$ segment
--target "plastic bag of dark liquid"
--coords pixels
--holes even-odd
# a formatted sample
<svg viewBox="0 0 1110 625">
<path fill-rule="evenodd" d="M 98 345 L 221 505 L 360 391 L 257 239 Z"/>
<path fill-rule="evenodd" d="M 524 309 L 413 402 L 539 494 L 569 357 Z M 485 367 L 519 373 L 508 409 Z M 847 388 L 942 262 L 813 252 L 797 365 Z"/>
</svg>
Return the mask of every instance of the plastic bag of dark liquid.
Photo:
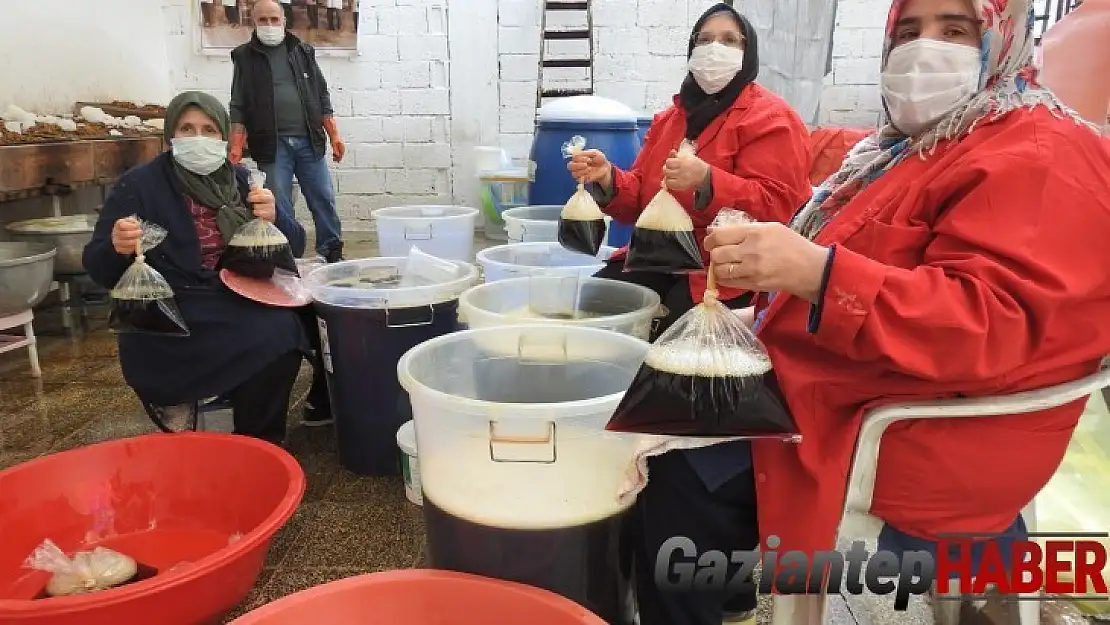
<svg viewBox="0 0 1110 625">
<path fill-rule="evenodd" d="M 716 283 L 710 270 L 704 300 L 681 317 L 651 345 L 643 363 L 605 429 L 620 432 L 674 436 L 794 438 L 798 432 L 797 425 L 780 397 L 770 358 L 762 344 L 742 320 L 717 299 Z"/>
<path fill-rule="evenodd" d="M 670 193 L 664 182 L 660 191 L 653 197 L 636 222 L 632 234 L 624 266 L 625 270 L 673 273 L 685 273 L 703 270 L 705 266 L 694 232 L 694 225 L 688 213 Z M 680 153 L 693 149 L 685 142 L 679 149 Z"/>
<path fill-rule="evenodd" d="M 565 205 L 561 213 L 558 226 L 558 242 L 567 249 L 593 256 L 598 255 L 604 240 L 606 225 L 604 215 L 595 200 L 586 190 L 583 183 L 579 181 L 577 189 Z M 564 156 L 570 157 L 584 149 L 586 142 L 583 137 L 575 136 L 563 147 Z"/>
<path fill-rule="evenodd" d="M 166 230 L 154 224 L 144 222 L 133 216 L 141 228 L 141 234 L 138 242 L 135 261 L 127 269 L 110 292 L 111 306 L 108 326 L 118 333 L 141 333 L 176 336 L 190 336 L 190 331 L 176 303 L 172 288 L 161 274 L 145 262 L 145 255 L 164 240 L 167 235 Z"/>
<path fill-rule="evenodd" d="M 220 267 L 242 276 L 252 278 L 268 279 L 272 277 L 276 267 L 297 275 L 296 261 L 287 237 L 273 224 L 260 218 L 255 218 L 240 227 L 231 238 L 220 260 Z M 251 170 L 250 188 L 263 188 L 265 181 L 265 174 L 257 170 Z"/>
<path fill-rule="evenodd" d="M 77 552 L 72 559 L 68 557 L 48 538 L 25 561 L 25 568 L 47 572 L 53 574 L 45 589 L 45 595 L 51 597 L 70 596 L 103 590 L 124 584 L 134 579 L 140 573 L 139 566 L 134 559 L 106 548 L 98 547 L 88 552 Z"/>
</svg>

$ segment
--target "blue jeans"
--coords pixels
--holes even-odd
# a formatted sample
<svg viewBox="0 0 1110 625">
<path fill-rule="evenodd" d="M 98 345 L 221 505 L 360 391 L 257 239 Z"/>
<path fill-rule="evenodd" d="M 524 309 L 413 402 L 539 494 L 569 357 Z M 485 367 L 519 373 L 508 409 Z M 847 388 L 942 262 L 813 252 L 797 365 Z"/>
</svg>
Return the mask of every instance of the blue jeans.
<svg viewBox="0 0 1110 625">
<path fill-rule="evenodd" d="M 324 255 L 340 246 L 341 225 L 336 208 L 335 195 L 325 157 L 315 155 L 310 139 L 306 137 L 283 136 L 278 138 L 275 163 L 259 163 L 259 167 L 266 175 L 266 187 L 274 193 L 278 210 L 283 211 L 291 218 L 295 217 L 292 196 L 292 183 L 295 175 L 305 198 L 315 226 L 315 246 L 318 254 Z"/>
</svg>

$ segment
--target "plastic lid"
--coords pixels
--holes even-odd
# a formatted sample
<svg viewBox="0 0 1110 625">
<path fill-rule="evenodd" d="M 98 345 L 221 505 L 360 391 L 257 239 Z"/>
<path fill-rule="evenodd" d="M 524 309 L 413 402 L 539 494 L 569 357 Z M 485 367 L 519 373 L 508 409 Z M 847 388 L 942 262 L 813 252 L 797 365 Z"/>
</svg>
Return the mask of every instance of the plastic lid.
<svg viewBox="0 0 1110 625">
<path fill-rule="evenodd" d="M 409 287 L 401 286 L 401 273 L 407 262 L 407 257 L 387 257 L 351 260 L 327 265 L 312 272 L 303 282 L 317 303 L 342 307 L 368 309 L 395 309 L 430 305 L 457 299 L 460 294 L 478 281 L 478 270 L 474 265 L 457 261 L 448 261 L 460 266 L 460 277 L 436 283 Z"/>
<path fill-rule="evenodd" d="M 376 219 L 447 218 L 467 217 L 477 215 L 477 209 L 463 206 L 441 205 L 415 205 L 411 206 L 401 206 L 380 208 L 372 211 L 372 216 Z"/>
<path fill-rule="evenodd" d="M 97 216 L 88 214 L 41 218 L 16 222 L 8 225 L 7 229 L 12 232 L 24 234 L 64 234 L 89 233 L 94 230 Z"/>
<path fill-rule="evenodd" d="M 540 109 L 538 118 L 540 122 L 574 122 L 578 121 L 601 122 L 626 122 L 637 123 L 637 115 L 631 108 L 619 102 L 596 96 L 573 96 L 552 101 L 546 104 Z"/>
</svg>

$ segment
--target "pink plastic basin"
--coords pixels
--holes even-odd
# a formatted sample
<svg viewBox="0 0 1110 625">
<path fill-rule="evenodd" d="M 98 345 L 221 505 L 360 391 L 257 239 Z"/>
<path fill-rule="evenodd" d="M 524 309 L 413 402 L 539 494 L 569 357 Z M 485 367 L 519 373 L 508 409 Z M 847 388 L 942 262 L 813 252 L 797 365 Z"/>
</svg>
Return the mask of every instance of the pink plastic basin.
<svg viewBox="0 0 1110 625">
<path fill-rule="evenodd" d="M 581 606 L 552 592 L 524 585 L 472 575 L 438 570 L 398 570 L 353 577 L 309 589 L 264 606 L 234 621 L 231 625 L 482 625 L 606 625 L 604 621 Z"/>
<path fill-rule="evenodd" d="M 289 520 L 304 495 L 305 473 L 293 457 L 274 445 L 247 437 L 209 433 L 152 434 L 98 444 L 44 457 L 0 471 L 0 623 L 31 625 L 214 625 L 242 600 L 257 580 L 274 534 Z M 72 597 L 38 598 L 51 575 L 24 569 L 25 558 L 47 537 L 69 554 L 99 546 L 115 549 L 158 571 L 154 577 L 113 589 Z"/>
</svg>

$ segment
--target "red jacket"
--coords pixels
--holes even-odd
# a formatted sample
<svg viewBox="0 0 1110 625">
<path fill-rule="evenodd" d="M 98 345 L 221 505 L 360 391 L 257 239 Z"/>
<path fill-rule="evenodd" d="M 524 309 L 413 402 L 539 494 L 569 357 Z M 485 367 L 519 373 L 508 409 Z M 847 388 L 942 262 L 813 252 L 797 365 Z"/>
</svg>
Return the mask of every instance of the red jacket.
<svg viewBox="0 0 1110 625">
<path fill-rule="evenodd" d="M 817 333 L 806 332 L 810 303 L 782 293 L 768 306 L 760 296 L 761 337 L 774 362 L 783 394 L 802 430 L 802 444 L 753 441 L 760 531 L 782 537 L 779 551 L 832 549 L 845 497 L 846 478 L 864 410 L 882 404 L 1013 393 L 1071 381 L 1093 373 L 1110 349 L 1110 243 L 1110 149 L 1092 132 L 1042 109 L 1016 111 L 1004 120 L 980 127 L 957 144 L 941 144 L 926 161 L 911 155 L 851 200 L 817 238 L 819 245 L 837 244 Z M 944 532 L 998 532 L 1008 527 L 1056 471 L 1085 404 L 1079 400 L 1067 406 L 1024 415 L 903 422 L 892 426 L 882 440 L 872 513 L 906 533 L 929 540 Z"/>
<path fill-rule="evenodd" d="M 794 111 L 780 97 L 753 83 L 746 88 L 729 109 L 710 124 L 697 139 L 697 155 L 712 167 L 713 200 L 704 211 L 693 210 L 694 191 L 672 192 L 693 219 L 699 246 L 703 241 L 708 227 L 723 207 L 743 210 L 759 221 L 787 222 L 810 196 L 813 190 L 808 182 L 809 159 L 808 130 Z M 633 223 L 661 187 L 664 165 L 671 151 L 677 149 L 684 138 L 686 129 L 685 115 L 676 96 L 673 106 L 655 116 L 642 149 L 631 169 L 626 172 L 614 167 L 615 198 L 602 210 L 622 222 Z M 705 272 L 690 274 L 690 288 L 695 304 L 700 302 L 705 289 Z M 721 289 L 722 299 L 731 299 L 745 293 L 739 290 Z"/>
<path fill-rule="evenodd" d="M 863 139 L 875 131 L 840 128 L 816 128 L 810 134 L 810 151 L 811 157 L 809 169 L 809 180 L 812 186 L 818 186 L 831 176 L 839 171 L 844 160 L 850 150 Z"/>
</svg>

